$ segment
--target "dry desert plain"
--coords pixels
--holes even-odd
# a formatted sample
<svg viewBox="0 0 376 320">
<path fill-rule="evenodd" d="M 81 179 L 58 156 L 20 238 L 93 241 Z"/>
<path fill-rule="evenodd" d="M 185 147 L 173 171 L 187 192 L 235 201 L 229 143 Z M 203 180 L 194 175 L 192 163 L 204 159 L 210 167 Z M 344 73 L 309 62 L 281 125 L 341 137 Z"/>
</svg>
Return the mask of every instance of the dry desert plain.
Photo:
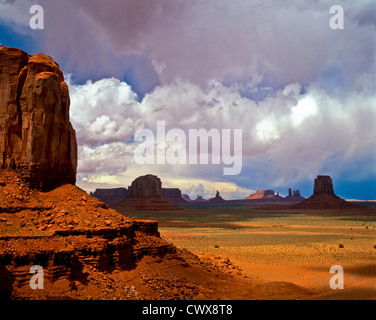
<svg viewBox="0 0 376 320">
<path fill-rule="evenodd" d="M 234 275 L 245 277 L 252 282 L 255 292 L 259 292 L 260 299 L 318 299 L 322 300 L 337 299 L 376 299 L 376 205 L 367 205 L 358 210 L 318 211 L 286 208 L 268 204 L 255 204 L 251 205 L 184 205 L 185 210 L 177 212 L 131 212 L 137 218 L 158 220 L 161 237 L 179 247 L 188 249 L 203 259 L 211 259 L 227 270 L 231 268 Z M 333 265 L 340 265 L 344 271 L 344 289 L 330 289 L 330 279 L 335 275 L 328 272 Z M 258 299 L 257 295 L 248 298 Z"/>
</svg>

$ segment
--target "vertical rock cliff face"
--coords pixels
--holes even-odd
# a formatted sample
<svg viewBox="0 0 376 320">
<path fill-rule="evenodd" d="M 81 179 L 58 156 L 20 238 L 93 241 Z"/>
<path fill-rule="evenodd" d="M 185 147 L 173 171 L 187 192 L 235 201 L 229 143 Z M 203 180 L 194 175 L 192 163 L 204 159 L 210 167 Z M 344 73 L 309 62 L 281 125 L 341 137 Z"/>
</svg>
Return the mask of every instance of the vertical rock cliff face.
<svg viewBox="0 0 376 320">
<path fill-rule="evenodd" d="M 75 184 L 77 163 L 77 148 L 75 132 L 69 120 L 69 111 L 70 103 L 68 87 L 64 80 L 63 74 L 58 65 L 53 59 L 44 54 L 38 54 L 31 56 L 19 49 L 0 46 L 0 165 L 2 169 L 11 169 L 20 171 L 24 180 L 30 187 L 45 190 L 49 190 L 65 183 Z"/>
<path fill-rule="evenodd" d="M 315 195 L 324 194 L 335 196 L 332 180 L 329 176 L 318 175 L 314 182 L 314 193 Z"/>
<path fill-rule="evenodd" d="M 313 195 L 307 199 L 299 203 L 298 206 L 309 209 L 325 210 L 327 209 L 358 208 L 358 206 L 351 203 L 335 195 L 333 185 L 332 179 L 328 176 L 318 175 L 314 182 L 314 186 Z"/>
<path fill-rule="evenodd" d="M 130 190 L 130 198 L 143 198 L 160 197 L 162 196 L 162 192 L 161 181 L 157 176 L 151 175 L 149 175 L 151 174 L 140 177 L 139 177 L 133 181 Z"/>
</svg>

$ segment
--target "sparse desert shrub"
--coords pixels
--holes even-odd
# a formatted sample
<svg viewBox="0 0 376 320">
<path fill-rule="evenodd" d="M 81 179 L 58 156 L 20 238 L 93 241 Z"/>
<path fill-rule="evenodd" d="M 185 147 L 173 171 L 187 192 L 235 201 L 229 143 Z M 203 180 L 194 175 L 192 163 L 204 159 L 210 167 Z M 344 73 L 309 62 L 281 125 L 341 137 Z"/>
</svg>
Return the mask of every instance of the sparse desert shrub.
<svg viewBox="0 0 376 320">
<path fill-rule="evenodd" d="M 343 244 L 339 244 L 339 248 L 344 248 L 344 245 Z"/>
<path fill-rule="evenodd" d="M 374 245 L 374 249 L 376 249 L 376 245 Z"/>
<path fill-rule="evenodd" d="M 214 248 L 219 248 L 219 245 L 214 245 Z"/>
</svg>

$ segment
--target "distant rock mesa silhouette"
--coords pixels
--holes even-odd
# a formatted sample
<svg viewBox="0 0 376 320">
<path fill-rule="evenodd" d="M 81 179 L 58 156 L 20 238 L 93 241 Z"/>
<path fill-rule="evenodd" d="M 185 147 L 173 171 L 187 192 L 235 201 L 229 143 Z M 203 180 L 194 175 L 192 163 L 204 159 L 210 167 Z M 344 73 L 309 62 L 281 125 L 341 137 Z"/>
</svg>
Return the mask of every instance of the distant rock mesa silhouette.
<svg viewBox="0 0 376 320">
<path fill-rule="evenodd" d="M 220 195 L 219 191 L 216 191 L 216 196 L 213 198 L 209 199 L 209 202 L 212 203 L 223 203 L 227 201 L 223 199 Z"/>
<path fill-rule="evenodd" d="M 90 195 L 102 201 L 108 205 L 111 206 L 123 200 L 125 200 L 128 196 L 128 190 L 125 188 L 113 188 L 111 189 L 96 189 L 95 192 L 91 192 Z"/>
<path fill-rule="evenodd" d="M 330 176 L 324 175 L 318 175 L 314 182 L 314 186 L 313 195 L 307 199 L 296 205 L 309 209 L 317 209 L 321 210 L 330 209 L 353 208 L 357 208 L 358 206 L 347 201 L 335 195 L 332 180 Z"/>
<path fill-rule="evenodd" d="M 332 180 L 329 176 L 318 175 L 314 182 L 314 195 L 326 194 L 328 195 L 335 196 Z"/>
<path fill-rule="evenodd" d="M 147 175 L 141 176 L 134 180 L 132 184 L 128 190 L 129 192 L 129 197 L 125 200 L 120 202 L 114 206 L 115 209 L 119 207 L 130 207 L 136 210 L 141 211 L 169 211 L 182 210 L 182 208 L 168 200 L 163 196 L 162 191 L 162 184 L 160 178 L 154 175 L 149 174 Z"/>
</svg>

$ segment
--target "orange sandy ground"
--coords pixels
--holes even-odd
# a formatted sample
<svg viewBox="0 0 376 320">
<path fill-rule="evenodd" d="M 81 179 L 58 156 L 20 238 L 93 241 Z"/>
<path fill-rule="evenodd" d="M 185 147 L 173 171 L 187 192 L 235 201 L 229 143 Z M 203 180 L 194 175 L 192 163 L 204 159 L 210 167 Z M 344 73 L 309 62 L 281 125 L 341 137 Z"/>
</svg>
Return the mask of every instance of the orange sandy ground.
<svg viewBox="0 0 376 320">
<path fill-rule="evenodd" d="M 376 218 L 374 214 L 359 215 L 355 214 L 348 215 L 334 214 L 291 214 L 285 213 L 265 215 L 256 214 L 240 221 L 234 218 L 230 222 L 222 218 L 223 228 L 217 223 L 212 227 L 208 224 L 202 224 L 197 227 L 183 225 L 184 218 L 177 221 L 160 221 L 160 231 L 163 238 L 179 247 L 186 248 L 195 253 L 200 257 L 215 260 L 228 259 L 242 270 L 243 276 L 251 280 L 260 299 L 376 299 Z M 334 290 L 330 288 L 330 279 L 335 275 L 329 273 L 330 267 L 334 265 L 341 265 L 344 270 L 344 289 Z"/>
</svg>

